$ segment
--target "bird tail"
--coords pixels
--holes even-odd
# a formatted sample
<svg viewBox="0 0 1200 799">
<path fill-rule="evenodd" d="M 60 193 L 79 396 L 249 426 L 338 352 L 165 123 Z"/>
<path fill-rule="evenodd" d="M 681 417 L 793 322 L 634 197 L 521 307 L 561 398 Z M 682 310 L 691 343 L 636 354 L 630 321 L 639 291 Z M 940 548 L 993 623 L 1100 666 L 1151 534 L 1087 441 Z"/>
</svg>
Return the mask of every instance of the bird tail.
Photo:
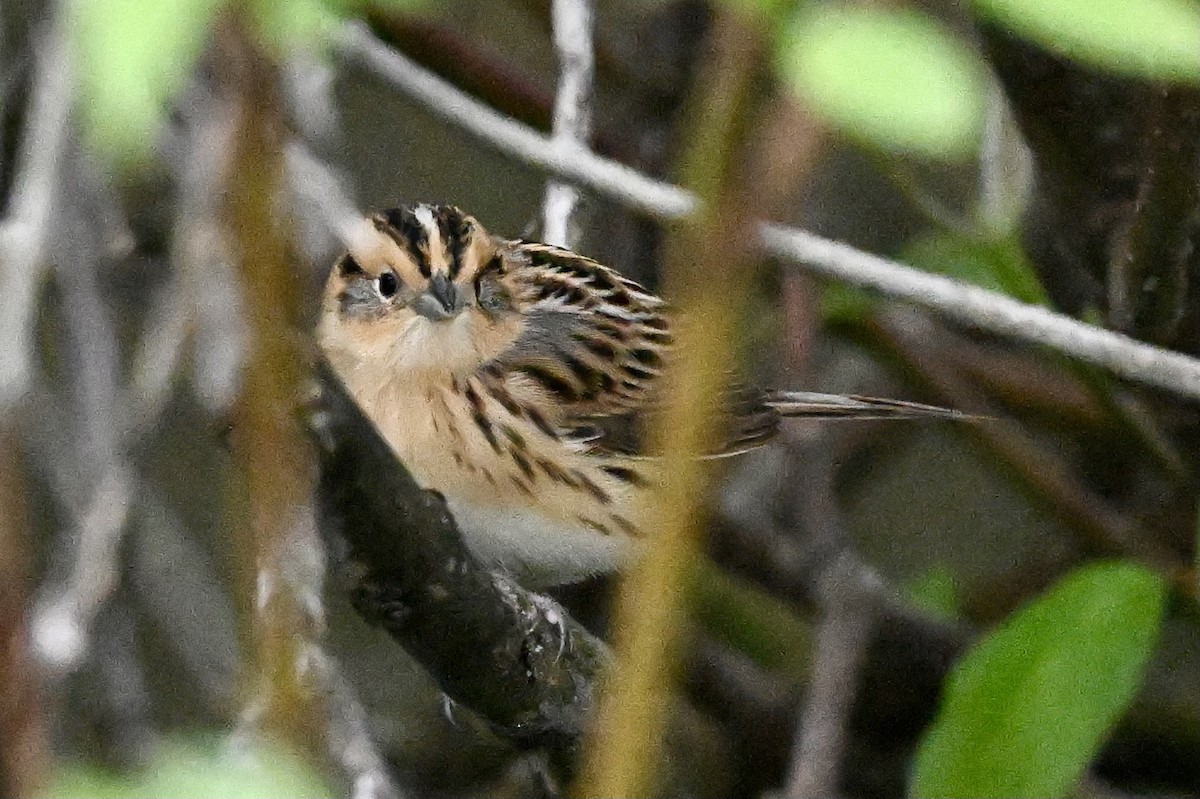
<svg viewBox="0 0 1200 799">
<path fill-rule="evenodd" d="M 773 391 L 764 398 L 765 405 L 774 409 L 783 417 L 799 417 L 813 419 L 830 419 L 859 420 L 936 418 L 961 421 L 978 420 L 985 417 L 976 416 L 952 409 L 912 402 L 855 395 L 843 395 L 796 391 Z"/>
</svg>

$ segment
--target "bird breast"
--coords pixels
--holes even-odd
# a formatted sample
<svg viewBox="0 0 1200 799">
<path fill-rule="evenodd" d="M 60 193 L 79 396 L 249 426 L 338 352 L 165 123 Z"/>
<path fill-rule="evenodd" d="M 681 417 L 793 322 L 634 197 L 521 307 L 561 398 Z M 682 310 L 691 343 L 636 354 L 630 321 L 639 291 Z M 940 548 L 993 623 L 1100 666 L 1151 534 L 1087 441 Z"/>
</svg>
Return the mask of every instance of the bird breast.
<svg viewBox="0 0 1200 799">
<path fill-rule="evenodd" d="M 631 541 L 642 534 L 636 520 L 640 493 L 636 487 L 605 469 L 606 461 L 550 434 L 497 399 L 479 377 L 459 378 L 450 375 L 414 374 L 370 384 L 356 369 L 342 376 L 355 397 L 420 486 L 443 493 L 471 551 L 491 566 L 504 569 L 531 583 L 553 584 L 572 581 L 617 568 Z"/>
</svg>

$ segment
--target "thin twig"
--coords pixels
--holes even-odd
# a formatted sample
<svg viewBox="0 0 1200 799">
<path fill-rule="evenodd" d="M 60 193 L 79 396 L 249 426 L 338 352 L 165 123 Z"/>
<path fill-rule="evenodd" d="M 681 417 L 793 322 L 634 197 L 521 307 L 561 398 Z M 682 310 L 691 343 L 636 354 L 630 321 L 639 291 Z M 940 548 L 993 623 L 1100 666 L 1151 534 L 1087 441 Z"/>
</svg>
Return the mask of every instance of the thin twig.
<svg viewBox="0 0 1200 799">
<path fill-rule="evenodd" d="M 991 85 L 988 92 L 980 157 L 978 215 L 987 229 L 998 234 L 1008 234 L 1018 222 L 1031 194 L 1033 177 L 1032 155 L 1022 140 L 1002 89 L 997 85 Z"/>
<path fill-rule="evenodd" d="M 103 298 L 100 284 L 101 246 L 112 204 L 98 176 L 91 173 L 81 157 L 73 157 L 63 166 L 76 190 L 59 214 L 51 252 L 63 295 L 68 362 L 67 387 L 72 399 L 68 427 L 71 438 L 70 461 L 73 471 L 83 476 L 80 487 L 89 497 L 86 507 L 71 506 L 73 535 L 55 549 L 68 563 L 64 580 L 44 586 L 33 616 L 32 634 L 38 654 L 56 677 L 76 669 L 91 647 L 91 630 L 96 617 L 120 581 L 120 547 L 134 494 L 134 483 L 121 438 L 119 382 L 120 368 L 119 345 L 111 314 Z"/>
<path fill-rule="evenodd" d="M 766 253 L 819 273 L 932 309 L 958 322 L 1009 339 L 1052 347 L 1066 354 L 1100 366 L 1127 379 L 1155 386 L 1188 398 L 1200 399 L 1200 360 L 1148 344 L 997 293 L 917 270 L 811 233 L 777 224 L 762 223 L 758 232 Z M 435 112 L 499 150 L 560 177 L 591 188 L 635 210 L 665 221 L 693 214 L 699 204 L 693 194 L 587 151 L 564 153 L 554 146 L 550 138 L 487 107 L 378 41 L 361 24 L 349 24 L 341 37 L 341 49 L 348 57 L 360 61 Z"/>
<path fill-rule="evenodd" d="M 260 571 L 258 601 L 269 600 L 269 594 L 283 592 L 292 596 L 301 610 L 302 622 L 294 632 L 293 649 L 297 676 L 316 697 L 314 710 L 324 722 L 318 727 L 325 751 L 349 784 L 349 796 L 353 799 L 399 799 L 403 794 L 390 777 L 385 761 L 372 739 L 366 711 L 334 659 L 324 651 L 319 641 L 325 625 L 322 596 L 325 573 L 324 546 L 318 533 L 315 507 L 307 506 L 299 509 L 278 558 L 279 570 L 272 576 Z M 231 740 L 233 745 L 253 737 L 267 718 L 271 688 L 269 682 L 260 682 L 252 699 L 246 705 Z M 278 578 L 286 585 L 270 586 L 273 578 Z"/>
<path fill-rule="evenodd" d="M 246 494 L 237 500 L 244 533 L 231 542 L 241 580 L 241 624 L 250 647 L 248 677 L 255 700 L 250 707 L 262 730 L 317 755 L 326 720 L 317 706 L 302 671 L 306 646 L 319 636 L 324 620 L 320 599 L 324 554 L 317 537 L 311 497 L 311 453 L 291 408 L 303 392 L 306 367 L 302 342 L 293 332 L 303 317 L 303 287 L 294 279 L 284 218 L 278 213 L 277 198 L 284 187 L 283 120 L 278 71 L 242 18 L 217 29 L 218 82 L 236 104 L 233 153 L 228 166 L 222 210 L 238 260 L 240 293 L 247 301 L 245 317 L 249 344 L 231 435 L 232 450 Z"/>
<path fill-rule="evenodd" d="M 312 153 L 310 145 L 326 150 L 337 148 L 339 125 L 333 93 L 332 68 L 309 59 L 296 57 L 287 64 L 289 116 L 295 119 L 302 136 L 291 139 L 284 144 L 285 167 L 290 200 L 289 209 L 296 232 L 295 238 L 310 262 L 323 268 L 336 257 L 338 251 L 349 246 L 350 238 L 359 227 L 363 215 L 351 201 L 345 178 Z"/>
<path fill-rule="evenodd" d="M 90 630 L 96 615 L 117 585 L 119 546 L 130 509 L 132 483 L 128 472 L 114 463 L 97 481 L 91 502 L 83 513 L 76 519 L 70 570 L 66 578 L 37 603 L 33 617 L 32 635 L 38 657 L 58 676 L 73 670 L 88 653 L 90 646 Z"/>
<path fill-rule="evenodd" d="M 833 487 L 834 468 L 829 444 L 812 431 L 791 439 L 788 455 L 787 482 L 802 488 L 778 486 L 775 490 L 776 523 L 785 526 L 792 541 L 802 546 L 816 563 L 812 583 L 820 610 L 820 620 L 814 649 L 811 676 L 797 725 L 784 796 L 791 798 L 838 795 L 847 758 L 850 719 L 875 627 L 885 611 L 888 593 L 880 576 L 857 556 L 845 532 Z"/>
<path fill-rule="evenodd" d="M 667 249 L 665 279 L 680 307 L 680 323 L 672 332 L 680 356 L 667 373 L 662 416 L 650 429 L 651 449 L 661 453 L 662 473 L 646 518 L 656 537 L 620 581 L 611 620 L 617 657 L 608 690 L 601 695 L 576 791 L 579 795 L 638 796 L 653 794 L 663 773 L 659 762 L 685 618 L 682 596 L 706 528 L 702 501 L 714 477 L 697 454 L 710 451 L 720 434 L 718 409 L 724 389 L 722 367 L 733 359 L 739 310 L 753 282 L 759 259 L 752 257 L 755 218 L 764 196 L 751 190 L 756 182 L 745 166 L 747 145 L 738 122 L 753 106 L 752 80 L 766 56 L 766 41 L 759 30 L 726 9 L 717 14 L 708 36 L 712 56 L 695 83 L 689 105 L 695 122 L 681 157 L 681 171 L 704 200 L 703 212 L 681 226 Z"/>
<path fill-rule="evenodd" d="M 324 732 L 326 747 L 330 755 L 338 764 L 351 783 L 349 795 L 352 799 L 397 799 L 403 795 L 390 777 L 387 765 L 373 740 L 366 711 L 337 663 L 314 642 L 302 651 L 306 661 L 306 671 L 323 696 L 327 723 Z"/>
<path fill-rule="evenodd" d="M 848 553 L 843 553 L 823 576 L 821 591 L 824 612 L 817 634 L 813 671 L 805 704 L 799 720 L 791 770 L 787 782 L 786 796 L 790 799 L 839 795 L 841 767 L 845 757 L 849 718 L 856 693 L 858 673 L 866 655 L 878 609 L 874 600 L 883 587 L 878 581 L 872 584 L 863 580 L 862 570 Z"/>
<path fill-rule="evenodd" d="M 1008 296 L 910 268 L 798 229 L 768 223 L 761 230 L 764 245 L 774 255 L 803 263 L 815 272 L 930 308 L 957 322 L 1011 339 L 1048 346 L 1132 380 L 1147 383 L 1193 399 L 1200 399 L 1200 360 L 1175 351 L 1164 349 L 1016 300 Z"/>
<path fill-rule="evenodd" d="M 428 107 L 478 138 L 519 159 L 573 182 L 590 187 L 652 217 L 668 220 L 684 217 L 696 209 L 697 201 L 688 191 L 650 178 L 635 170 L 582 149 L 568 152 L 552 146 L 550 138 L 486 106 L 382 43 L 362 23 L 349 23 L 343 30 L 340 40 L 341 51 L 348 57 L 361 62 Z"/>
<path fill-rule="evenodd" d="M 234 101 L 226 97 L 200 96 L 187 108 L 187 124 L 174 166 L 179 195 L 177 210 L 172 225 L 170 258 L 174 267 L 172 279 L 179 283 L 179 294 L 187 316 L 186 329 L 194 350 L 194 393 L 212 414 L 223 411 L 235 398 L 249 341 L 247 311 L 236 273 L 236 248 L 231 234 L 221 217 L 236 140 L 238 112 Z M 152 340 L 153 327 L 142 339 Z"/>
<path fill-rule="evenodd" d="M 38 287 L 44 271 L 43 260 L 48 225 L 60 178 L 60 164 L 66 143 L 73 82 L 66 38 L 60 26 L 43 36 L 34 49 L 37 54 L 29 116 L 18 159 L 19 171 L 14 181 L 10 214 L 0 224 L 0 339 L 4 344 L 0 349 L 0 408 L 6 407 L 23 394 L 30 380 L 34 308 Z"/>
<path fill-rule="evenodd" d="M 554 0 L 552 6 L 553 38 L 560 65 L 560 80 L 554 108 L 552 141 L 561 149 L 570 152 L 586 149 L 591 125 L 591 108 L 594 59 L 592 38 L 593 16 L 590 0 Z M 579 201 L 578 189 L 573 185 L 552 179 L 547 185 L 543 211 L 544 219 L 542 235 L 544 242 L 568 248 L 573 244 L 571 230 L 572 215 Z"/>
<path fill-rule="evenodd" d="M 195 392 L 212 411 L 222 409 L 232 395 L 241 358 L 245 327 L 232 276 L 230 243 L 219 222 L 223 185 L 220 177 L 226 173 L 233 140 L 232 109 L 218 106 L 214 97 L 185 106 L 183 115 L 185 124 L 170 162 L 178 189 L 177 207 L 171 227 L 170 261 L 172 266 L 166 285 L 157 293 L 145 328 L 136 345 L 129 384 L 124 393 L 123 406 L 128 409 L 126 435 L 130 440 L 151 427 L 158 419 L 166 405 L 189 340 L 195 341 Z"/>
<path fill-rule="evenodd" d="M 307 578 L 294 588 L 314 624 L 297 653 L 299 669 L 320 695 L 325 750 L 347 781 L 351 799 L 397 799 L 403 795 L 390 776 L 388 767 L 372 737 L 367 712 L 336 660 L 323 650 L 316 634 L 323 620 L 324 544 L 318 537 L 312 510 L 305 509 L 303 534 L 292 539 L 301 545 L 300 549 L 287 555 L 290 562 L 308 562 Z M 341 178 L 311 153 L 304 142 L 295 138 L 284 145 L 284 169 L 298 238 L 313 264 L 327 264 L 334 246 L 348 246 L 348 238 L 362 216 L 350 202 Z M 291 60 L 284 74 L 288 111 L 308 138 L 327 141 L 336 138 L 339 123 L 333 98 L 331 69 L 315 62 L 299 58 Z M 317 559 L 312 559 L 312 553 L 321 553 Z"/>
<path fill-rule="evenodd" d="M 284 149 L 287 184 L 296 213 L 308 223 L 319 223 L 344 246 L 349 246 L 363 215 L 350 200 L 340 177 L 325 163 L 316 157 L 303 142 L 293 139 L 286 144 Z M 313 248 L 312 256 L 325 255 L 326 245 Z M 307 242 L 320 239 L 314 234 L 301 237 Z"/>
</svg>

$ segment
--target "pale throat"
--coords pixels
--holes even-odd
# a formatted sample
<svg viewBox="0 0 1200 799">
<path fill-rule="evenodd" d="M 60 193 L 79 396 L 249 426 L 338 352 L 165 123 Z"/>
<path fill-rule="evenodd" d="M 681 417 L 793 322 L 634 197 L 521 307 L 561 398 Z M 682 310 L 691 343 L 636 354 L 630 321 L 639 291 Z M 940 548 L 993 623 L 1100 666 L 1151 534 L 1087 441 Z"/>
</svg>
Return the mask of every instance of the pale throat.
<svg viewBox="0 0 1200 799">
<path fill-rule="evenodd" d="M 513 344 L 520 330 L 520 320 L 499 321 L 482 319 L 479 315 L 467 312 L 446 320 L 432 320 L 413 315 L 403 319 L 374 320 L 366 323 L 343 323 L 321 328 L 321 344 L 336 369 L 352 388 L 369 396 L 382 392 L 406 394 L 408 389 L 419 391 L 433 384 L 447 385 L 475 374 L 483 364 L 499 356 Z"/>
</svg>

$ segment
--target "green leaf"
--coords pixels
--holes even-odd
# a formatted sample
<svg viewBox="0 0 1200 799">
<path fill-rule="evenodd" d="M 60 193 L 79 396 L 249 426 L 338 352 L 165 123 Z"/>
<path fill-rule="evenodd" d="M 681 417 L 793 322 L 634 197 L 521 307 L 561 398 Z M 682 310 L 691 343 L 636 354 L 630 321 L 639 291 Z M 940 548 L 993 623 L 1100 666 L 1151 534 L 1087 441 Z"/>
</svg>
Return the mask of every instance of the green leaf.
<svg viewBox="0 0 1200 799">
<path fill-rule="evenodd" d="M 1140 682 L 1160 626 L 1165 597 L 1165 582 L 1154 572 L 1130 562 L 1104 562 L 1085 566 L 1066 576 L 1044 596 L 1019 611 L 971 649 L 950 675 L 938 718 L 927 733 L 917 754 L 912 795 L 920 797 L 1054 797 L 1068 791 L 1097 751 L 1109 729 L 1125 709 Z"/>
<path fill-rule="evenodd" d="M 704 630 L 732 648 L 747 655 L 759 666 L 798 681 L 808 678 L 809 661 L 802 655 L 812 649 L 811 627 L 797 617 L 792 609 L 777 598 L 748 583 L 721 570 L 705 559 L 700 559 L 696 565 L 694 582 L 691 589 L 692 615 Z"/>
<path fill-rule="evenodd" d="M 222 0 L 76 0 L 70 3 L 70 33 L 80 79 L 79 105 L 89 143 L 102 155 L 122 165 L 136 164 L 149 156 L 172 99 L 183 84 L 204 45 L 209 28 L 218 11 L 226 5 Z M 356 0 L 249 0 L 244 4 L 261 37 L 281 57 L 298 48 L 315 49 L 325 44 L 343 17 L 363 11 L 365 4 Z M 431 4 L 429 0 L 376 0 L 375 5 L 416 11 Z"/>
<path fill-rule="evenodd" d="M 208 27 L 221 4 L 218 0 L 76 0 L 70 4 L 70 33 L 77 60 L 81 92 L 78 100 L 89 142 L 105 155 L 120 161 L 139 160 L 147 156 L 162 123 L 169 98 L 181 85 L 202 48 Z"/>
<path fill-rule="evenodd" d="M 1200 5 L 1193 0 L 972 0 L 977 12 L 1052 50 L 1085 63 L 1123 74 L 1172 81 L 1196 82 L 1200 76 Z"/>
<path fill-rule="evenodd" d="M 257 28 L 263 39 L 279 56 L 298 49 L 319 50 L 336 31 L 345 10 L 339 0 L 254 0 L 251 9 Z"/>
<path fill-rule="evenodd" d="M 949 567 L 944 564 L 939 564 L 926 571 L 915 579 L 901 586 L 901 593 L 908 602 L 918 609 L 936 618 L 947 620 L 954 620 L 960 617 L 959 597 L 955 576 Z"/>
<path fill-rule="evenodd" d="M 1036 271 L 1015 237 L 995 239 L 974 238 L 950 231 L 934 231 L 916 237 L 906 245 L 900 254 L 900 260 L 928 271 L 953 277 L 959 280 L 1004 293 L 1028 303 L 1047 304 L 1048 299 Z"/>
<path fill-rule="evenodd" d="M 798 15 L 782 36 L 778 59 L 781 75 L 812 109 L 849 135 L 880 147 L 944 159 L 961 159 L 975 154 L 981 137 L 987 75 L 978 58 L 963 41 L 926 16 L 911 10 L 858 7 L 828 7 Z"/>
<path fill-rule="evenodd" d="M 797 0 L 721 0 L 723 5 L 742 15 L 746 19 L 757 23 L 767 30 L 773 30 L 777 27 L 776 21 L 790 16 L 797 4 Z"/>
<path fill-rule="evenodd" d="M 176 741 L 162 744 L 143 772 L 127 775 L 96 767 L 68 766 L 56 773 L 46 796 L 64 799 L 79 797 L 102 797 L 106 799 L 153 796 L 169 799 L 186 799 L 215 796 L 245 799 L 276 797 L 325 797 L 333 794 L 306 763 L 293 753 L 279 747 L 261 743 L 232 752 L 216 743 L 201 741 Z"/>
<path fill-rule="evenodd" d="M 868 291 L 849 284 L 837 282 L 829 282 L 820 287 L 819 303 L 818 307 L 821 318 L 826 324 L 844 324 L 853 325 L 868 317 L 878 306 L 880 301 L 878 296 Z"/>
</svg>

